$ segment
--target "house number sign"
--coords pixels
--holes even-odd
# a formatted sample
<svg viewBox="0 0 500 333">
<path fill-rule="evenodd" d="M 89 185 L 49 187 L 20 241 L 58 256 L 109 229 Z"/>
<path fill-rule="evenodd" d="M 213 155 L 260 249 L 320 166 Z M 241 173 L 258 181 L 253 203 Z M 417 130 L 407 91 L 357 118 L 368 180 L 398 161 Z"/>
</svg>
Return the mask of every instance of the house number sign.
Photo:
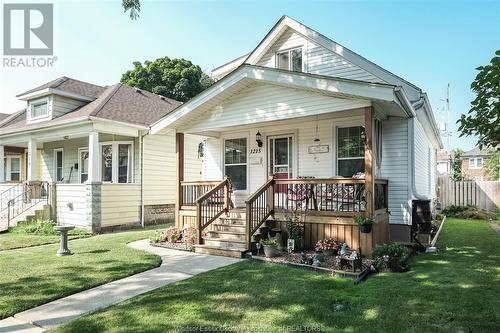
<svg viewBox="0 0 500 333">
<path fill-rule="evenodd" d="M 308 149 L 308 153 L 311 154 L 315 154 L 328 153 L 329 151 L 329 145 L 315 145 L 313 146 L 309 146 Z"/>
</svg>

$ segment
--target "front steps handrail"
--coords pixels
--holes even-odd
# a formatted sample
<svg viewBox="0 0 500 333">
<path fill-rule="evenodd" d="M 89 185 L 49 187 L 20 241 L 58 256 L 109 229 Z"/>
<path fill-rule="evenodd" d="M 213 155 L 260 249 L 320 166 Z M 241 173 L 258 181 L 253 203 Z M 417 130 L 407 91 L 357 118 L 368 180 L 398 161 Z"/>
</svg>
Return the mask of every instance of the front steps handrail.
<svg viewBox="0 0 500 333">
<path fill-rule="evenodd" d="M 202 232 L 207 227 L 224 213 L 228 213 L 231 205 L 230 193 L 231 187 L 229 179 L 226 177 L 224 180 L 196 200 L 196 205 L 197 233 L 198 243 L 202 243 Z"/>
<path fill-rule="evenodd" d="M 5 211 L 8 207 L 8 204 L 11 199 L 17 196 L 24 191 L 24 187 L 25 183 L 21 182 L 22 183 L 15 184 L 0 193 L 0 214 Z"/>
<path fill-rule="evenodd" d="M 274 191 L 275 179 L 271 177 L 267 182 L 260 187 L 256 192 L 250 196 L 246 202 L 246 226 L 247 230 L 246 235 L 246 244 L 248 249 L 250 249 L 252 236 L 269 217 L 274 214 Z"/>
<path fill-rule="evenodd" d="M 7 222 L 10 226 L 10 221 L 20 215 L 42 202 L 48 203 L 49 197 L 49 183 L 42 181 L 37 181 L 35 182 L 28 182 L 18 185 L 22 185 L 22 192 L 16 195 L 8 201 L 7 207 L 0 211 L 0 215 L 7 215 Z"/>
</svg>

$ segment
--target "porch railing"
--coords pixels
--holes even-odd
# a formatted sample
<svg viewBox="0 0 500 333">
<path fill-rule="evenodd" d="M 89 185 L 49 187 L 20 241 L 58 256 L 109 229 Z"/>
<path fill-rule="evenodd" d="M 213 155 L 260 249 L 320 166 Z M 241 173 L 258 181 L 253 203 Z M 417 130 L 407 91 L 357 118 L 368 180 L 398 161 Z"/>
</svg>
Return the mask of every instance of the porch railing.
<svg viewBox="0 0 500 333">
<path fill-rule="evenodd" d="M 216 181 L 197 181 L 191 182 L 185 181 L 181 182 L 181 201 L 180 206 L 196 206 L 196 200 L 215 187 L 220 184 L 220 180 Z"/>
<path fill-rule="evenodd" d="M 201 243 L 203 231 L 206 228 L 220 216 L 229 211 L 230 203 L 230 182 L 228 178 L 226 178 L 215 186 L 196 200 L 196 208 L 197 234 L 198 243 Z"/>
<path fill-rule="evenodd" d="M 246 202 L 246 229 L 247 227 L 246 240 L 247 248 L 250 249 L 252 236 L 258 229 L 274 212 L 275 203 L 274 198 L 274 191 L 275 179 L 270 179 L 253 194 Z"/>
</svg>

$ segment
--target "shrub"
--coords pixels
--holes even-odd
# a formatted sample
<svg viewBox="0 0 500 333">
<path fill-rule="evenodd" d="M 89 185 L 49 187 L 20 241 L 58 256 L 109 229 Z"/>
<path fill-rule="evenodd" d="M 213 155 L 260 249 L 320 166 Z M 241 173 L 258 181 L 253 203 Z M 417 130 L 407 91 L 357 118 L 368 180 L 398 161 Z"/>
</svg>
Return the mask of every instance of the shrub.
<svg viewBox="0 0 500 333">
<path fill-rule="evenodd" d="M 497 219 L 497 216 L 495 212 L 489 212 L 475 206 L 461 206 L 451 205 L 442 211 L 443 214 L 449 217 L 453 217 L 465 219 L 477 219 L 484 220 Z"/>
<path fill-rule="evenodd" d="M 193 227 L 190 225 L 185 225 L 182 230 L 182 240 L 185 244 L 188 249 L 192 248 L 192 245 L 197 243 L 198 237 L 197 238 L 197 233 L 198 229 Z"/>
<path fill-rule="evenodd" d="M 318 240 L 315 246 L 315 250 L 318 251 L 337 250 L 339 249 L 339 243 L 332 238 L 327 238 L 329 239 L 319 240 Z"/>
<path fill-rule="evenodd" d="M 59 233 L 52 228 L 57 224 L 51 220 L 42 220 L 38 219 L 27 222 L 21 222 L 15 227 L 13 227 L 11 231 L 14 233 L 20 233 L 38 235 L 58 235 Z"/>
<path fill-rule="evenodd" d="M 300 241 L 303 237 L 303 229 L 301 225 L 300 219 L 300 215 L 295 213 L 286 218 L 286 227 L 289 239 L 295 239 L 293 240 Z"/>
<path fill-rule="evenodd" d="M 384 244 L 382 245 L 376 245 L 374 249 L 372 254 L 374 259 L 375 265 L 378 270 L 384 270 L 388 269 L 394 272 L 401 272 L 406 270 L 407 266 L 405 261 L 407 257 L 410 253 L 410 250 L 404 246 L 399 244 Z"/>
<path fill-rule="evenodd" d="M 363 215 L 357 215 L 354 219 L 355 223 L 361 226 L 362 225 L 366 225 L 375 224 L 376 222 L 375 220 L 371 219 L 368 218 Z"/>
</svg>

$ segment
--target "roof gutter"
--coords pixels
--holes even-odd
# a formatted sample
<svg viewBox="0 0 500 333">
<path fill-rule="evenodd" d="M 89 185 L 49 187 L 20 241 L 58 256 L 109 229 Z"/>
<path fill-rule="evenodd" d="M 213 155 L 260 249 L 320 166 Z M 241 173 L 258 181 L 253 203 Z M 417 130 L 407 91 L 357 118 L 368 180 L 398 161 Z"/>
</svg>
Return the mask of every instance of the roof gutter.
<svg viewBox="0 0 500 333">
<path fill-rule="evenodd" d="M 397 86 L 393 89 L 396 95 L 402 104 L 404 110 L 409 118 L 412 118 L 416 116 L 416 114 L 412 104 L 401 86 Z"/>
</svg>

